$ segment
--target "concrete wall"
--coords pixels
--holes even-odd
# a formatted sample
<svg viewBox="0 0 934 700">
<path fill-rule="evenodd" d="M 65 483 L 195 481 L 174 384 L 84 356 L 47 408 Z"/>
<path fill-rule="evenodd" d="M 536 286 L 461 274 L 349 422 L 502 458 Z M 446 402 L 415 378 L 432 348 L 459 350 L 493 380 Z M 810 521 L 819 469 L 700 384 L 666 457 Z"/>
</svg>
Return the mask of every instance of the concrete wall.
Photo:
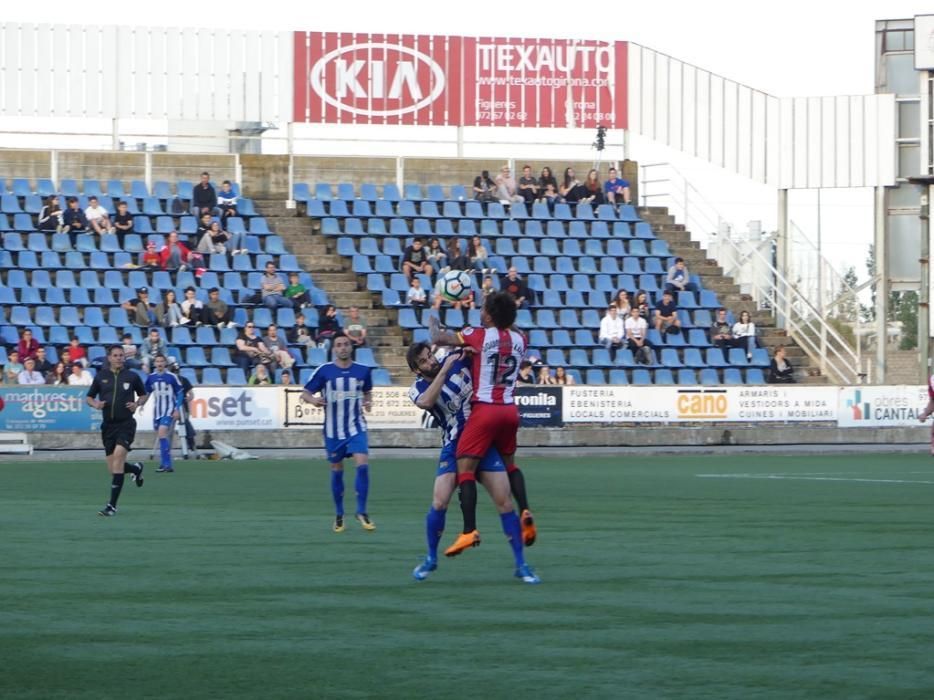
<svg viewBox="0 0 934 700">
<path fill-rule="evenodd" d="M 106 152 L 84 151 L 66 151 L 58 153 L 58 179 L 76 179 L 79 183 L 88 179 L 96 179 L 105 182 L 111 179 L 121 180 L 127 190 L 131 180 L 145 180 L 145 166 L 146 154 L 141 152 Z"/>
<path fill-rule="evenodd" d="M 295 156 L 294 161 L 294 183 L 309 183 L 313 193 L 315 184 L 326 183 L 334 185 L 338 183 L 353 183 L 358 192 L 361 183 L 371 183 L 379 185 L 396 182 L 397 160 L 393 158 L 353 157 L 329 157 Z"/>
<path fill-rule="evenodd" d="M 51 156 L 49 151 L 20 150 L 0 149 L 0 177 L 8 181 L 14 178 L 28 178 L 32 180 L 51 177 Z"/>
<path fill-rule="evenodd" d="M 235 169 L 236 161 L 235 155 L 216 155 L 173 153 L 152 153 L 152 181 L 163 180 L 173 184 L 179 180 L 198 182 L 201 171 L 209 171 L 212 181 L 219 183 L 224 179 L 237 180 L 237 174 Z M 190 196 L 190 193 L 180 193 L 184 196 Z"/>
</svg>

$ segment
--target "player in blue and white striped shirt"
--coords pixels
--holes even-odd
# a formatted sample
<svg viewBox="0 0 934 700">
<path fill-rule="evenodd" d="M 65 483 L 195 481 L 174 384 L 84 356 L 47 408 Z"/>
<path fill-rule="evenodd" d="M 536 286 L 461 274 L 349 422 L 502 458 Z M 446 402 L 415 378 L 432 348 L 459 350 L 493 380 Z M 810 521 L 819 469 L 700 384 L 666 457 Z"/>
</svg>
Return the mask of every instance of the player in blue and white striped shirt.
<svg viewBox="0 0 934 700">
<path fill-rule="evenodd" d="M 413 577 L 421 582 L 437 569 L 437 550 L 445 525 L 446 511 L 456 485 L 457 462 L 456 455 L 457 444 L 470 413 L 470 397 L 472 392 L 471 369 L 472 362 L 460 350 L 449 353 L 441 364 L 432 353 L 428 343 L 419 342 L 411 345 L 407 353 L 407 363 L 418 378 L 410 389 L 409 396 L 412 401 L 431 415 L 443 432 L 443 442 L 434 487 L 432 505 L 426 517 L 426 529 L 428 552 L 424 560 L 413 570 Z M 511 487 L 511 475 L 507 475 L 506 466 L 495 447 L 491 447 L 478 466 L 482 483 L 489 493 L 500 514 L 503 530 L 510 544 L 516 563 L 516 576 L 526 583 L 539 583 L 540 579 L 524 560 L 523 539 L 520 520 L 513 507 Z M 515 476 L 521 480 L 521 471 L 515 468 Z M 524 479 L 520 489 L 524 493 Z"/>
<path fill-rule="evenodd" d="M 150 400 L 153 406 L 153 430 L 158 432 L 160 451 L 160 466 L 157 472 L 161 473 L 174 472 L 171 454 L 171 432 L 174 421 L 178 420 L 179 414 L 179 409 L 184 398 L 184 393 L 180 382 L 176 376 L 167 370 L 167 361 L 164 355 L 159 354 L 154 357 L 154 371 L 146 378 L 145 385 L 146 393 L 151 395 Z"/>
<path fill-rule="evenodd" d="M 343 482 L 343 460 L 349 456 L 353 457 L 357 465 L 355 483 L 357 506 L 355 517 L 365 530 L 372 531 L 375 527 L 368 515 L 366 506 L 369 486 L 368 469 L 368 442 L 364 410 L 369 412 L 372 405 L 372 381 L 370 368 L 352 361 L 352 345 L 348 335 L 338 334 L 333 337 L 332 347 L 335 360 L 320 366 L 305 385 L 302 400 L 325 409 L 324 435 L 328 461 L 331 466 L 331 487 L 336 509 L 336 515 L 333 530 L 338 533 L 344 531 Z"/>
</svg>

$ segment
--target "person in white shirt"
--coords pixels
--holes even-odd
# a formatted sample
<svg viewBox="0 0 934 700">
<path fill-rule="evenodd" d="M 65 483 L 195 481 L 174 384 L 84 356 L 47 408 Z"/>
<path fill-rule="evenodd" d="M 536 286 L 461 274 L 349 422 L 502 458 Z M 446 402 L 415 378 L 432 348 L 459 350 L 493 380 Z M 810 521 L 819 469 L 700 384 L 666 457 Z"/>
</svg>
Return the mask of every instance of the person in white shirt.
<svg viewBox="0 0 934 700">
<path fill-rule="evenodd" d="M 21 385 L 30 385 L 45 384 L 45 378 L 41 373 L 35 370 L 35 362 L 33 358 L 27 358 L 24 362 L 24 368 L 18 375 L 17 382 Z"/>
<path fill-rule="evenodd" d="M 190 286 L 184 292 L 185 298 L 180 304 L 183 316 L 188 319 L 189 323 L 196 326 L 201 325 L 204 321 L 204 307 L 203 302 L 196 297 L 196 291 L 194 287 Z"/>
<path fill-rule="evenodd" d="M 619 313 L 616 305 L 610 305 L 607 310 L 606 315 L 602 318 L 600 326 L 598 342 L 603 345 L 609 350 L 612 360 L 615 361 L 618 350 L 623 347 L 626 337 L 623 319 L 619 317 Z"/>
<path fill-rule="evenodd" d="M 72 372 L 68 376 L 68 384 L 72 386 L 90 386 L 92 383 L 92 378 L 91 373 L 84 369 L 80 362 L 74 362 L 72 365 Z"/>
<path fill-rule="evenodd" d="M 108 211 L 100 205 L 97 197 L 91 196 L 88 201 L 89 205 L 85 210 L 85 215 L 91 228 L 98 234 L 110 233 L 113 230 Z"/>
<path fill-rule="evenodd" d="M 427 304 L 427 298 L 425 290 L 421 286 L 420 280 L 416 277 L 413 277 L 411 281 L 411 286 L 406 295 L 406 303 L 414 307 L 419 308 L 425 307 Z"/>
<path fill-rule="evenodd" d="M 755 325 L 751 320 L 750 312 L 744 310 L 740 313 L 739 320 L 732 326 L 733 342 L 733 347 L 745 348 L 746 352 L 747 360 L 751 360 L 753 351 L 757 346 Z"/>
<path fill-rule="evenodd" d="M 628 348 L 632 351 L 637 362 L 644 364 L 654 364 L 654 360 L 651 343 L 646 338 L 648 327 L 647 321 L 641 316 L 638 307 L 634 306 L 631 309 L 629 318 L 627 318 L 624 324 Z"/>
</svg>

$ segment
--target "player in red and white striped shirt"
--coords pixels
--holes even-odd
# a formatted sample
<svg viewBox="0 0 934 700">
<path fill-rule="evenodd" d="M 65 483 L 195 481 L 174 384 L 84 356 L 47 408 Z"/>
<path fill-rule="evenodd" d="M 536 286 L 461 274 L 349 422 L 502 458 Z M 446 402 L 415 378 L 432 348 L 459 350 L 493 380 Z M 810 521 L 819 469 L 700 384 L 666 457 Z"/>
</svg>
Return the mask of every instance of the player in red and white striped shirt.
<svg viewBox="0 0 934 700">
<path fill-rule="evenodd" d="M 519 413 L 513 397 L 519 365 L 525 354 L 527 346 L 525 336 L 512 328 L 517 315 L 515 302 L 512 296 L 502 291 L 487 295 L 481 314 L 482 327 L 468 327 L 459 332 L 443 331 L 436 316 L 431 315 L 429 325 L 432 343 L 443 345 L 463 346 L 472 350 L 473 360 L 472 375 L 473 381 L 472 410 L 458 443 L 457 454 L 459 496 L 464 519 L 464 527 L 454 544 L 445 551 L 446 556 L 455 556 L 470 547 L 479 545 L 480 537 L 476 527 L 476 507 L 477 497 L 475 473 L 481 459 L 492 446 L 496 447 L 506 463 L 513 495 L 520 505 L 523 539 L 527 547 L 535 542 L 536 530 L 527 500 L 523 475 L 515 465 Z"/>
<path fill-rule="evenodd" d="M 924 423 L 934 412 L 934 374 L 928 379 L 928 388 L 929 402 L 919 417 L 921 422 Z M 934 425 L 932 425 L 931 432 L 930 449 L 932 457 L 934 455 Z"/>
</svg>

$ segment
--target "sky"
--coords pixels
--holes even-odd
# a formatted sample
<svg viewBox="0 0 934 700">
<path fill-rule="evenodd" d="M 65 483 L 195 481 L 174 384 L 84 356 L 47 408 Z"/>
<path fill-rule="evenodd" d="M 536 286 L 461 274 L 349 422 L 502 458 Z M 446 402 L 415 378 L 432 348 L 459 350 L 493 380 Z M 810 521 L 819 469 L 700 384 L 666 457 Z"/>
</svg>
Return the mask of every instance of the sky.
<svg viewBox="0 0 934 700">
<path fill-rule="evenodd" d="M 267 0 L 260 4 L 228 0 L 222 3 L 197 3 L 163 0 L 159 3 L 84 2 L 76 13 L 74 1 L 48 0 L 42 3 L 6 3 L 3 13 L 3 22 L 42 22 L 53 16 L 62 22 L 135 25 L 177 25 L 243 29 L 349 31 L 608 39 L 633 41 L 776 96 L 811 96 L 873 93 L 874 80 L 874 22 L 879 19 L 907 18 L 934 11 L 930 2 L 904 1 L 838 3 L 792 0 L 777 3 L 719 0 L 697 3 L 661 1 L 641 3 L 599 3 L 578 8 L 573 3 L 545 0 L 534 3 L 506 2 L 472 4 L 398 0 L 394 2 L 358 0 L 352 3 L 301 3 Z M 776 196 L 773 189 L 752 185 L 683 156 L 637 139 L 633 144 L 633 156 L 641 161 L 672 160 L 736 228 L 744 229 L 746 221 L 760 219 L 767 230 L 775 228 Z M 822 194 L 820 225 L 825 252 L 842 269 L 852 264 L 863 277 L 866 248 L 872 239 L 871 194 L 867 191 L 825 190 Z M 817 238 L 816 192 L 804 191 L 792 194 L 791 217 L 812 238 Z M 581 153 L 582 161 L 593 154 Z"/>
</svg>

